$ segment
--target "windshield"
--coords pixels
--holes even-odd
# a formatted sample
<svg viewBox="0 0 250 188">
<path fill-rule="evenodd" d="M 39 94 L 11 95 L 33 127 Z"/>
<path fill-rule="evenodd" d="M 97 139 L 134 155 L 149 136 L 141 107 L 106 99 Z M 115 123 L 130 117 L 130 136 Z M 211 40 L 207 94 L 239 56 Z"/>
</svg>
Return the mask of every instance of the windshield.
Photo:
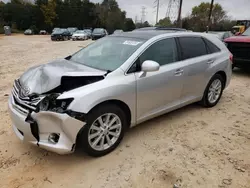
<svg viewBox="0 0 250 188">
<path fill-rule="evenodd" d="M 241 35 L 246 36 L 250 36 L 250 27 Z"/>
<path fill-rule="evenodd" d="M 78 29 L 76 28 L 66 28 L 70 31 L 76 31 Z"/>
<path fill-rule="evenodd" d="M 78 31 L 74 32 L 78 34 L 83 33 L 84 34 L 86 32 L 79 30 Z"/>
<path fill-rule="evenodd" d="M 91 33 L 91 30 L 89 29 L 87 29 L 83 31 L 86 31 L 84 32 Z"/>
<path fill-rule="evenodd" d="M 55 34 L 62 33 L 67 31 L 67 29 L 57 29 L 52 33 Z"/>
<path fill-rule="evenodd" d="M 98 28 L 97 28 L 93 30 L 93 33 L 104 33 L 104 29 Z"/>
<path fill-rule="evenodd" d="M 90 67 L 102 70 L 108 70 L 112 71 L 118 68 L 119 67 L 134 53 L 145 41 L 138 39 L 123 37 L 105 37 L 90 45 L 74 54 L 71 58 L 70 60 Z"/>
</svg>

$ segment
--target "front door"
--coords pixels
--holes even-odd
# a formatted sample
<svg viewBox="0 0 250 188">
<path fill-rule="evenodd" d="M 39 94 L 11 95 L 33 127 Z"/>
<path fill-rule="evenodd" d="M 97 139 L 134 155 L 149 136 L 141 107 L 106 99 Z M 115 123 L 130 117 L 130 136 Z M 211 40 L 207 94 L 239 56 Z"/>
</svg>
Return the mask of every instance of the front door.
<svg viewBox="0 0 250 188">
<path fill-rule="evenodd" d="M 183 71 L 181 66 L 181 62 L 177 62 L 178 60 L 178 56 L 175 39 L 173 38 L 163 39 L 152 44 L 139 58 L 140 65 L 146 60 L 152 60 L 160 64 L 160 70 L 153 72 L 147 72 L 145 73 L 141 71 L 136 73 L 137 85 L 137 122 L 139 123 L 146 120 L 169 111 L 174 108 L 180 104 L 180 97 L 183 84 Z"/>
</svg>

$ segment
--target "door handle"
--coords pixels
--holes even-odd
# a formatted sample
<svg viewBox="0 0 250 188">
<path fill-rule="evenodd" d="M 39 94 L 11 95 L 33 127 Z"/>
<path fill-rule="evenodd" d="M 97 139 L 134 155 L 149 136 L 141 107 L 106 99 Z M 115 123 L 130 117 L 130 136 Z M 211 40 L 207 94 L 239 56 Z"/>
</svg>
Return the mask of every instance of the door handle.
<svg viewBox="0 0 250 188">
<path fill-rule="evenodd" d="M 183 70 L 181 69 L 179 69 L 175 71 L 175 76 L 179 76 L 183 74 Z"/>
<path fill-rule="evenodd" d="M 215 62 L 213 61 L 215 60 L 211 59 L 207 61 L 207 64 L 211 64 Z"/>
</svg>

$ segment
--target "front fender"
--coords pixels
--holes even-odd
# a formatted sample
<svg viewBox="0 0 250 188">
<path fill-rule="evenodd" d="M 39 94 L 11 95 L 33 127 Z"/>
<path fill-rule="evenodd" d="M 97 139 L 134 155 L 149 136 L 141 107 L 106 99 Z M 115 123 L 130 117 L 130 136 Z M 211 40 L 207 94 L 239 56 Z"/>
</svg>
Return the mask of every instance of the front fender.
<svg viewBox="0 0 250 188">
<path fill-rule="evenodd" d="M 117 76 L 106 77 L 105 79 L 98 82 L 81 87 L 64 93 L 58 97 L 58 99 L 75 98 L 69 106 L 68 109 L 73 111 L 85 113 L 86 114 L 97 105 L 103 102 L 111 100 L 116 100 L 124 102 L 129 108 L 131 113 L 131 124 L 134 124 L 136 121 L 136 80 L 134 74 Z"/>
</svg>

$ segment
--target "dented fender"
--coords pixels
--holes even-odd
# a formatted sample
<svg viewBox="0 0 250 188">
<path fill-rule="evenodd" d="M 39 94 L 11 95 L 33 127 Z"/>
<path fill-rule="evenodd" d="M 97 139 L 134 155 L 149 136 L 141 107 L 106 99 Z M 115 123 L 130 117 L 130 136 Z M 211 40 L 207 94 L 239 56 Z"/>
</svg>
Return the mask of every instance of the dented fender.
<svg viewBox="0 0 250 188">
<path fill-rule="evenodd" d="M 74 99 L 67 108 L 70 110 L 87 114 L 90 110 L 100 103 L 111 100 L 115 100 L 120 101 L 126 104 L 130 110 L 131 114 L 131 124 L 134 124 L 136 121 L 136 80 L 134 74 L 131 74 L 126 77 L 126 81 L 123 77 L 117 77 L 117 79 L 112 76 L 109 80 L 109 75 L 106 76 L 104 80 L 87 85 L 64 93 L 60 95 L 57 99 L 61 99 L 74 98 Z"/>
</svg>

